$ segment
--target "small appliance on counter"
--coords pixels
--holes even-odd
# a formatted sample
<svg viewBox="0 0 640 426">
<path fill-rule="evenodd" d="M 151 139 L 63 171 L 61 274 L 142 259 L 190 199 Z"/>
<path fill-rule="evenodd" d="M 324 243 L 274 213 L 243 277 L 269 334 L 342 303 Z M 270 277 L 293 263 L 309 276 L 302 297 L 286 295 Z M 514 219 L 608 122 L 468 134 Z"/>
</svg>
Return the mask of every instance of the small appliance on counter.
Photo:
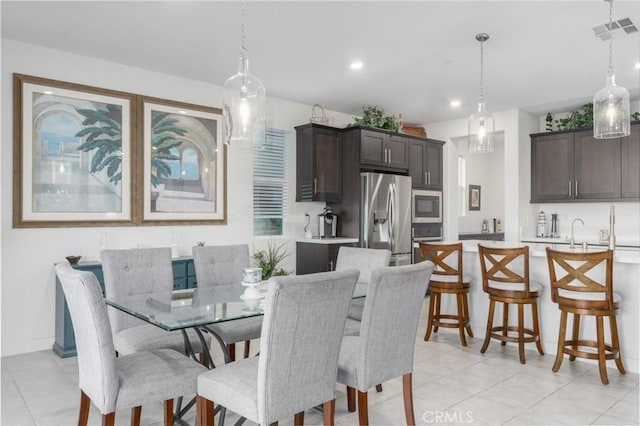
<svg viewBox="0 0 640 426">
<path fill-rule="evenodd" d="M 545 236 L 546 226 L 546 216 L 544 212 L 540 211 L 537 216 L 536 233 L 536 237 L 543 237 Z"/>
<path fill-rule="evenodd" d="M 337 234 L 337 215 L 333 214 L 331 207 L 325 207 L 322 213 L 318 215 L 318 234 L 319 238 L 335 238 Z"/>
<path fill-rule="evenodd" d="M 551 228 L 550 237 L 553 238 L 559 238 L 558 218 L 558 214 L 554 212 L 551 216 Z"/>
</svg>

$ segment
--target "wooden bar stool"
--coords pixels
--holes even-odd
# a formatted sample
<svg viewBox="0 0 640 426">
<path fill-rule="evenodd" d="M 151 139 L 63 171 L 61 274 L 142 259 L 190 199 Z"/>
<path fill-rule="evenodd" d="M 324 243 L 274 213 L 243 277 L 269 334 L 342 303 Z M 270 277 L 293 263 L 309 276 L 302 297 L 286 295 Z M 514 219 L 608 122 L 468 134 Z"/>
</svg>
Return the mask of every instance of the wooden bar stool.
<svg viewBox="0 0 640 426">
<path fill-rule="evenodd" d="M 468 296 L 471 278 L 463 275 L 463 266 L 462 243 L 450 244 L 440 244 L 420 243 L 420 256 L 422 260 L 430 260 L 435 266 L 429 284 L 429 288 L 431 295 L 430 299 L 428 324 L 424 340 L 428 341 L 432 332 L 437 332 L 439 327 L 458 329 L 462 345 L 466 347 L 465 329 L 470 338 L 474 336 L 469 321 Z M 457 308 L 457 314 L 441 314 L 441 294 L 452 294 L 456 296 Z M 458 258 L 447 262 L 449 256 Z"/>
<path fill-rule="evenodd" d="M 621 298 L 618 293 L 613 292 L 613 250 L 608 250 L 603 252 L 585 253 L 570 253 L 556 251 L 546 248 L 550 276 L 552 301 L 558 304 L 561 314 L 557 356 L 552 370 L 557 373 L 562 363 L 564 354 L 570 355 L 570 362 L 577 357 L 598 360 L 600 376 L 603 384 L 608 384 L 606 360 L 614 359 L 620 374 L 626 374 L 621 355 L 616 316 Z M 594 316 L 596 320 L 596 341 L 580 339 L 580 320 L 582 315 Z M 603 317 L 609 317 L 612 344 L 605 344 Z M 565 340 L 568 313 L 573 314 L 572 340 Z M 583 350 L 579 347 L 597 348 L 597 352 Z M 603 282 L 597 282 L 594 277 L 603 275 Z M 558 278 L 558 274 L 565 272 L 564 276 Z M 604 267 L 598 266 L 604 263 Z"/>
<path fill-rule="evenodd" d="M 478 245 L 483 285 L 483 291 L 489 295 L 490 303 L 486 333 L 481 353 L 486 351 L 492 338 L 500 340 L 503 347 L 508 342 L 518 342 L 520 361 L 522 365 L 526 363 L 524 344 L 535 342 L 540 355 L 544 355 L 540 337 L 537 303 L 542 287 L 539 283 L 532 283 L 529 279 L 529 246 L 514 248 L 492 248 L 483 246 Z M 493 322 L 496 302 L 503 303 L 503 321 L 501 326 L 493 326 Z M 518 304 L 518 326 L 509 326 L 509 304 Z M 524 328 L 524 305 L 531 305 L 533 324 L 533 329 Z M 515 337 L 508 332 L 516 332 Z"/>
</svg>

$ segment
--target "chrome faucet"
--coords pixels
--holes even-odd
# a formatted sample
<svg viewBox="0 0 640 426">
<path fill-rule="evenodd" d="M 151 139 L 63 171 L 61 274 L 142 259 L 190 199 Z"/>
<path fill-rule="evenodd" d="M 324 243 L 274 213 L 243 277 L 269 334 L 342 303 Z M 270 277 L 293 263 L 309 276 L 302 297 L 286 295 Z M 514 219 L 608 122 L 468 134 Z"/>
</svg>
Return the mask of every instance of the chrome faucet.
<svg viewBox="0 0 640 426">
<path fill-rule="evenodd" d="M 575 248 L 574 229 L 574 225 L 576 221 L 579 221 L 584 227 L 584 223 L 582 219 L 578 218 L 577 218 L 573 220 L 571 224 L 571 233 L 570 244 L 570 248 L 573 249 Z"/>
</svg>

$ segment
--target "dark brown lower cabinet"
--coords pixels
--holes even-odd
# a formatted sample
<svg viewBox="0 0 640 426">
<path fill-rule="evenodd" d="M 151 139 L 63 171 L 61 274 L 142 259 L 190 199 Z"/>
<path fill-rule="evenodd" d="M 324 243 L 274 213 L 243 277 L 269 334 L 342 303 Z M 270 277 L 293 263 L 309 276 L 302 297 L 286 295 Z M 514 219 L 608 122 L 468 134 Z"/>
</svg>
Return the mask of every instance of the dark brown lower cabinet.
<svg viewBox="0 0 640 426">
<path fill-rule="evenodd" d="M 296 274 L 301 275 L 322 272 L 326 272 L 335 270 L 338 251 L 341 246 L 356 247 L 358 243 L 335 243 L 335 244 L 296 242 Z"/>
</svg>

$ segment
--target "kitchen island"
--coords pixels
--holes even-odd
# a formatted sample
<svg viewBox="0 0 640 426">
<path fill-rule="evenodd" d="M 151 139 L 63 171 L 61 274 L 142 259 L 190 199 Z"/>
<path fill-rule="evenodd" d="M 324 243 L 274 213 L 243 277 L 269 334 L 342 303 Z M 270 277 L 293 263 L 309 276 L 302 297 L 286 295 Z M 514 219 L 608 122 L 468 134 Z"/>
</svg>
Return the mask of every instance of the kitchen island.
<svg viewBox="0 0 640 426">
<path fill-rule="evenodd" d="M 541 335 L 545 356 L 555 357 L 559 332 L 560 311 L 555 303 L 551 301 L 550 283 L 546 252 L 547 247 L 561 251 L 571 251 L 566 244 L 549 244 L 464 240 L 463 244 L 464 260 L 464 273 L 472 278 L 469 297 L 470 319 L 476 338 L 484 339 L 489 306 L 489 297 L 482 289 L 481 271 L 478 255 L 478 244 L 490 247 L 516 247 L 528 245 L 530 252 L 530 280 L 542 284 L 543 290 L 538 302 Z M 623 361 L 627 371 L 639 373 L 639 361 L 640 333 L 638 333 L 640 304 L 640 249 L 622 248 L 614 250 L 613 284 L 614 291 L 620 294 L 622 298 L 617 316 Z M 581 337 L 596 340 L 595 319 L 591 317 L 583 317 L 581 324 Z M 443 310 L 455 312 L 454 298 L 443 298 Z M 531 314 L 528 307 L 525 311 L 526 327 L 531 328 Z M 534 344 L 527 344 L 524 348 L 532 350 L 528 357 L 538 356 Z M 497 305 L 495 318 L 502 318 L 502 304 Z M 514 321 L 517 317 L 515 306 L 510 306 L 510 316 Z M 601 251 L 605 249 L 601 247 L 590 247 L 589 252 Z M 609 342 L 608 321 L 605 320 L 606 338 Z M 495 340 L 490 344 L 500 346 Z M 589 360 L 577 359 L 584 362 L 593 362 Z M 615 367 L 612 361 L 608 367 Z M 573 251 L 581 251 L 581 248 Z"/>
</svg>

